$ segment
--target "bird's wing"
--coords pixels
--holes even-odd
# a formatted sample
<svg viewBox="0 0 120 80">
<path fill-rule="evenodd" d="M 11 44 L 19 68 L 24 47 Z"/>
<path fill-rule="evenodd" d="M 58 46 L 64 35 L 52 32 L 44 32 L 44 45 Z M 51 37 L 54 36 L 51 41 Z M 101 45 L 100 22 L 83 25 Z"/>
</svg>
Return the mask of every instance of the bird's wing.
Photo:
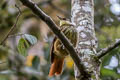
<svg viewBox="0 0 120 80">
<path fill-rule="evenodd" d="M 54 43 L 57 38 L 58 37 L 54 37 L 53 41 L 51 45 L 50 54 L 51 63 L 53 63 L 54 57 L 55 55 L 53 49 L 54 51 Z"/>
</svg>

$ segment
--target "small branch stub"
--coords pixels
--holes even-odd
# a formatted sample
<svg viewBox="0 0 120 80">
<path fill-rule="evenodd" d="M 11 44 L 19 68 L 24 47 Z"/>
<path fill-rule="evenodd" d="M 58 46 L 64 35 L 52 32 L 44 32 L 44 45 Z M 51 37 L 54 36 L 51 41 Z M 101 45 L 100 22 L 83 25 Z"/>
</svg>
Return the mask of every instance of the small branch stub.
<svg viewBox="0 0 120 80">
<path fill-rule="evenodd" d="M 109 46 L 109 47 L 102 49 L 100 52 L 99 51 L 97 56 L 98 58 L 99 59 L 103 57 L 109 53 L 111 51 L 120 45 L 120 40 L 116 41 L 114 44 L 110 45 Z"/>
<path fill-rule="evenodd" d="M 16 27 L 18 21 L 21 14 L 21 12 L 20 8 L 16 5 L 14 6 L 18 9 L 19 13 L 16 19 L 16 21 L 14 25 L 13 24 L 13 28 L 12 26 L 11 28 L 5 37 L 1 42 L 0 45 L 3 45 L 4 43 L 12 32 L 13 32 Z"/>
</svg>

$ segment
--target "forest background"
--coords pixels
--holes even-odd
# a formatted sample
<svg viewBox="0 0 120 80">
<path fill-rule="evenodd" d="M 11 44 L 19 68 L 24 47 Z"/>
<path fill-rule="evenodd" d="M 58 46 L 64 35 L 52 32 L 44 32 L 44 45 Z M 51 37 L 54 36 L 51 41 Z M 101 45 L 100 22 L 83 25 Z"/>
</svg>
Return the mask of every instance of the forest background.
<svg viewBox="0 0 120 80">
<path fill-rule="evenodd" d="M 41 20 L 36 16 L 27 8 L 22 5 L 19 0 L 1 0 L 0 3 L 0 42 L 2 42 L 4 38 L 7 34 L 11 28 L 16 22 L 16 19 L 19 13 L 18 8 L 14 7 L 16 3 L 20 10 L 21 11 L 19 19 L 17 23 L 16 27 L 8 37 L 6 41 L 5 41 L 3 45 L 0 45 L 0 80 L 15 80 L 19 78 L 24 80 L 28 79 L 33 80 L 74 80 L 74 76 L 73 63 L 72 59 L 69 57 L 66 58 L 63 74 L 60 76 L 56 77 L 52 77 L 52 78 L 48 77 L 48 74 L 50 66 L 50 53 L 49 55 L 50 50 L 50 46 L 52 42 L 54 35 L 44 22 Z M 116 42 L 120 39 L 120 0 L 94 0 L 94 5 L 95 15 L 94 13 L 95 19 L 95 28 L 96 36 L 98 40 L 98 49 L 96 50 L 100 51 L 103 48 L 107 47 L 107 46 Z M 38 4 L 41 9 L 47 14 L 52 17 L 52 18 L 59 26 L 59 21 L 57 17 L 57 15 L 65 17 L 69 19 L 71 18 L 71 0 L 31 0 Z M 113 50 L 107 55 L 103 58 L 102 57 L 101 72 L 101 76 L 102 80 L 115 80 L 120 79 L 120 48 L 119 46 Z M 24 68 L 23 72 L 20 68 Z"/>
</svg>

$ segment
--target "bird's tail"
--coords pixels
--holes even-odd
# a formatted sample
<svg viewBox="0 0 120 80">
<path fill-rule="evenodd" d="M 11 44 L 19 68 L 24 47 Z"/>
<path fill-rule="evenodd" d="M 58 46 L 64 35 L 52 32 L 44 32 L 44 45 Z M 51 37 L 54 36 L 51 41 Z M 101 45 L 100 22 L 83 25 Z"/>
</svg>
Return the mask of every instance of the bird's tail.
<svg viewBox="0 0 120 80">
<path fill-rule="evenodd" d="M 55 75 L 60 75 L 62 73 L 62 69 L 64 62 L 64 58 L 59 58 L 55 56 L 52 64 L 49 72 L 49 76 L 51 77 Z"/>
</svg>

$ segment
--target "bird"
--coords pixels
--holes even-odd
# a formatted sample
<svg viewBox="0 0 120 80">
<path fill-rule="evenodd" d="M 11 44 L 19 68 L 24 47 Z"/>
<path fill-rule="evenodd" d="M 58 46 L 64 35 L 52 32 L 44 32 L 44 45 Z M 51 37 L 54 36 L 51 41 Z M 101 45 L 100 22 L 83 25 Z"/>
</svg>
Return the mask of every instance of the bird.
<svg viewBox="0 0 120 80">
<path fill-rule="evenodd" d="M 56 36 L 53 40 L 51 47 L 50 53 L 51 61 L 51 65 L 49 73 L 49 77 L 51 77 L 55 75 L 61 75 L 64 63 L 65 57 L 66 57 L 70 54 L 69 53 L 60 40 L 59 40 Z M 61 33 L 62 31 L 64 34 L 72 44 L 74 48 L 76 47 L 78 39 L 78 33 L 75 27 L 76 26 L 72 24 L 69 19 L 63 18 L 59 16 L 57 16 L 59 19 Z"/>
</svg>

